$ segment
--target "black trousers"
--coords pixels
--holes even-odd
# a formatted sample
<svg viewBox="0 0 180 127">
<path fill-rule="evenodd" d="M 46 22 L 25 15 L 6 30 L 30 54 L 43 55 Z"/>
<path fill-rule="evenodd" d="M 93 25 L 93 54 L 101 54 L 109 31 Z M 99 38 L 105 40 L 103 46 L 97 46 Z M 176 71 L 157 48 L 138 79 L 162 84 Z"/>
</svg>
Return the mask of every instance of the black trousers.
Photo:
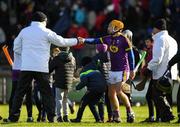
<svg viewBox="0 0 180 127">
<path fill-rule="evenodd" d="M 149 118 L 152 117 L 154 117 L 154 107 L 153 94 L 153 81 L 151 78 L 149 85 L 146 95 L 146 99 L 148 106 L 149 114 Z"/>
<path fill-rule="evenodd" d="M 26 98 L 25 102 L 26 100 L 26 105 L 27 113 L 28 117 L 32 117 L 32 104 L 33 106 L 32 97 L 32 86 L 33 85 L 28 85 L 28 88 L 26 90 L 26 96 L 25 100 Z M 12 107 L 13 100 L 16 93 L 15 93 L 17 89 L 18 85 L 18 81 L 12 81 L 12 88 L 10 97 L 9 102 L 9 114 L 10 114 Z M 29 83 L 31 84 L 31 82 Z"/>
<path fill-rule="evenodd" d="M 153 98 L 156 109 L 156 119 L 157 121 L 160 117 L 162 121 L 165 122 L 170 121 L 173 116 L 171 107 L 169 103 L 167 98 L 167 94 L 166 94 L 163 92 L 157 89 L 156 84 L 157 84 L 157 80 L 153 80 Z"/>
<path fill-rule="evenodd" d="M 104 111 L 105 97 L 105 93 L 100 99 L 98 103 L 98 110 L 101 121 L 104 121 Z"/>
<path fill-rule="evenodd" d="M 26 94 L 26 91 L 33 79 L 34 79 L 39 83 L 40 91 L 42 96 L 42 100 L 45 110 L 47 113 L 47 117 L 50 122 L 54 122 L 53 121 L 55 114 L 55 102 L 49 83 L 49 74 L 47 73 L 38 72 L 28 71 L 22 71 L 20 75 L 20 79 L 18 83 L 18 85 L 14 99 L 13 98 L 12 110 L 11 110 L 9 118 L 10 120 L 15 122 L 19 120 L 19 119 L 21 108 L 22 103 L 24 95 Z"/>
<path fill-rule="evenodd" d="M 81 121 L 82 117 L 84 111 L 86 106 L 89 105 L 89 107 L 94 116 L 95 120 L 97 121 L 101 120 L 96 108 L 96 105 L 99 101 L 102 96 L 103 96 L 104 92 L 101 93 L 93 91 L 87 91 L 83 97 L 80 103 L 80 105 L 77 115 L 76 119 L 80 121 Z"/>
<path fill-rule="evenodd" d="M 39 85 L 35 82 L 34 85 L 34 100 L 39 113 L 38 116 L 37 121 L 41 121 L 39 120 L 44 119 L 46 118 L 46 113 L 44 109 L 44 106 L 42 102 L 42 97 L 40 91 Z"/>
<path fill-rule="evenodd" d="M 112 111 L 113 113 L 110 102 L 108 95 L 108 89 L 106 89 L 105 96 L 105 101 L 107 109 L 108 114 L 108 118 L 112 118 Z"/>
</svg>

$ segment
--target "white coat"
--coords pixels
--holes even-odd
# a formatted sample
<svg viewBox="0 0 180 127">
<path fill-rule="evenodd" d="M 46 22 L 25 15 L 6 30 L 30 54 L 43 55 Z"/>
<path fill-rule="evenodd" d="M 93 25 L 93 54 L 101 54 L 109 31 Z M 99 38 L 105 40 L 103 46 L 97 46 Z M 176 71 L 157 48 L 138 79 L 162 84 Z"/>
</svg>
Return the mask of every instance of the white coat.
<svg viewBox="0 0 180 127">
<path fill-rule="evenodd" d="M 76 38 L 68 39 L 66 39 L 58 35 L 54 32 L 47 28 L 46 28 L 44 24 L 40 22 L 32 22 L 30 26 L 23 29 L 21 31 L 14 41 L 14 52 L 20 55 L 21 55 L 21 62 L 22 60 L 21 67 L 21 71 L 31 71 L 48 73 L 49 71 L 48 64 L 50 56 L 50 48 L 51 44 L 62 47 L 73 46 L 77 44 L 78 42 Z"/>
<path fill-rule="evenodd" d="M 154 35 L 153 36 L 154 43 L 153 48 L 153 55 L 152 59 L 148 64 L 148 69 L 150 69 L 152 71 L 153 79 L 157 80 L 158 79 L 163 75 L 167 68 L 168 63 L 169 61 L 177 52 L 178 46 L 177 48 L 177 43 L 168 33 L 168 31 L 164 30 L 160 32 L 159 32 Z M 178 74 L 177 68 L 177 64 L 173 66 L 171 71 L 172 77 L 172 79 L 177 79 L 177 72 Z"/>
</svg>

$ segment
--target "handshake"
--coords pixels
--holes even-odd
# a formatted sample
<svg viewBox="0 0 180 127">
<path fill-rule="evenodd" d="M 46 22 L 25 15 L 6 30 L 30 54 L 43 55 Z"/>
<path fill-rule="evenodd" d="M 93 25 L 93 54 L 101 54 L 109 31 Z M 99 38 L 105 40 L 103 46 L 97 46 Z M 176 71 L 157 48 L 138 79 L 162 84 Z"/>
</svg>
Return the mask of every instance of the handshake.
<svg viewBox="0 0 180 127">
<path fill-rule="evenodd" d="M 77 38 L 78 42 L 78 45 L 84 44 L 85 39 L 81 37 L 79 37 Z"/>
</svg>

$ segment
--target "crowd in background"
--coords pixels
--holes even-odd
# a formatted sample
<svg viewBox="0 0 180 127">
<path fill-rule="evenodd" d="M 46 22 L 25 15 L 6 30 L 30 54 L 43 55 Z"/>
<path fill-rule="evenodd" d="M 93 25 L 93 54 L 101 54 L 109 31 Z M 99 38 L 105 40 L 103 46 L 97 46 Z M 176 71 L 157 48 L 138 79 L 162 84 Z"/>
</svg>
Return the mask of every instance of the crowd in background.
<svg viewBox="0 0 180 127">
<path fill-rule="evenodd" d="M 180 10 L 180 4 L 179 0 L 0 0 L 0 18 L 1 16 L 0 25 L 0 42 L 6 42 L 10 49 L 11 48 L 13 40 L 20 29 L 28 25 L 31 17 L 32 13 L 38 10 L 46 13 L 48 17 L 48 27 L 50 28 L 58 34 L 62 35 L 64 37 L 74 37 L 78 36 L 85 37 L 97 37 L 102 36 L 106 34 L 106 29 L 109 22 L 113 19 L 118 19 L 122 20 L 125 24 L 125 28 L 132 30 L 134 34 L 133 41 L 134 45 L 141 49 L 143 48 L 144 44 L 144 37 L 152 32 L 152 25 L 154 20 L 161 17 L 165 17 L 168 22 L 168 29 L 171 35 L 179 42 L 180 24 L 180 20 L 179 16 Z M 1 51 L 0 55 L 2 59 L 0 62 L 0 64 L 8 64 L 4 57 L 3 53 Z M 83 46 L 77 46 L 72 48 L 79 51 Z"/>
</svg>

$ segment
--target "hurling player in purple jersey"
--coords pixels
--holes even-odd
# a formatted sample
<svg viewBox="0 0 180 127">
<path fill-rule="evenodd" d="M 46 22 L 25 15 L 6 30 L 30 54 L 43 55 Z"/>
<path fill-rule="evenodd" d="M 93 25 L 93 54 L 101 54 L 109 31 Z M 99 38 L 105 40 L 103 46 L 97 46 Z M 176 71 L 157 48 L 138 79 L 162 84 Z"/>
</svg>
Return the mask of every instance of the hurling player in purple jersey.
<svg viewBox="0 0 180 127">
<path fill-rule="evenodd" d="M 103 37 L 97 38 L 87 38 L 85 39 L 80 37 L 78 38 L 80 41 L 84 41 L 84 43 L 93 44 L 98 44 L 103 43 L 108 45 L 108 49 L 110 53 L 111 69 L 109 75 L 109 84 L 108 88 L 109 94 L 108 92 L 109 98 L 113 109 L 113 121 L 117 122 L 121 122 L 120 118 L 118 97 L 120 97 L 128 110 L 127 117 L 127 122 L 134 122 L 134 114 L 127 96 L 122 90 L 121 85 L 125 83 L 128 79 L 128 78 L 133 79 L 135 76 L 135 72 L 133 71 L 135 62 L 134 59 L 134 55 L 131 44 L 126 37 L 121 34 L 122 30 L 124 27 L 124 23 L 118 20 L 112 20 L 109 25 L 108 27 L 108 31 L 109 35 Z"/>
</svg>

